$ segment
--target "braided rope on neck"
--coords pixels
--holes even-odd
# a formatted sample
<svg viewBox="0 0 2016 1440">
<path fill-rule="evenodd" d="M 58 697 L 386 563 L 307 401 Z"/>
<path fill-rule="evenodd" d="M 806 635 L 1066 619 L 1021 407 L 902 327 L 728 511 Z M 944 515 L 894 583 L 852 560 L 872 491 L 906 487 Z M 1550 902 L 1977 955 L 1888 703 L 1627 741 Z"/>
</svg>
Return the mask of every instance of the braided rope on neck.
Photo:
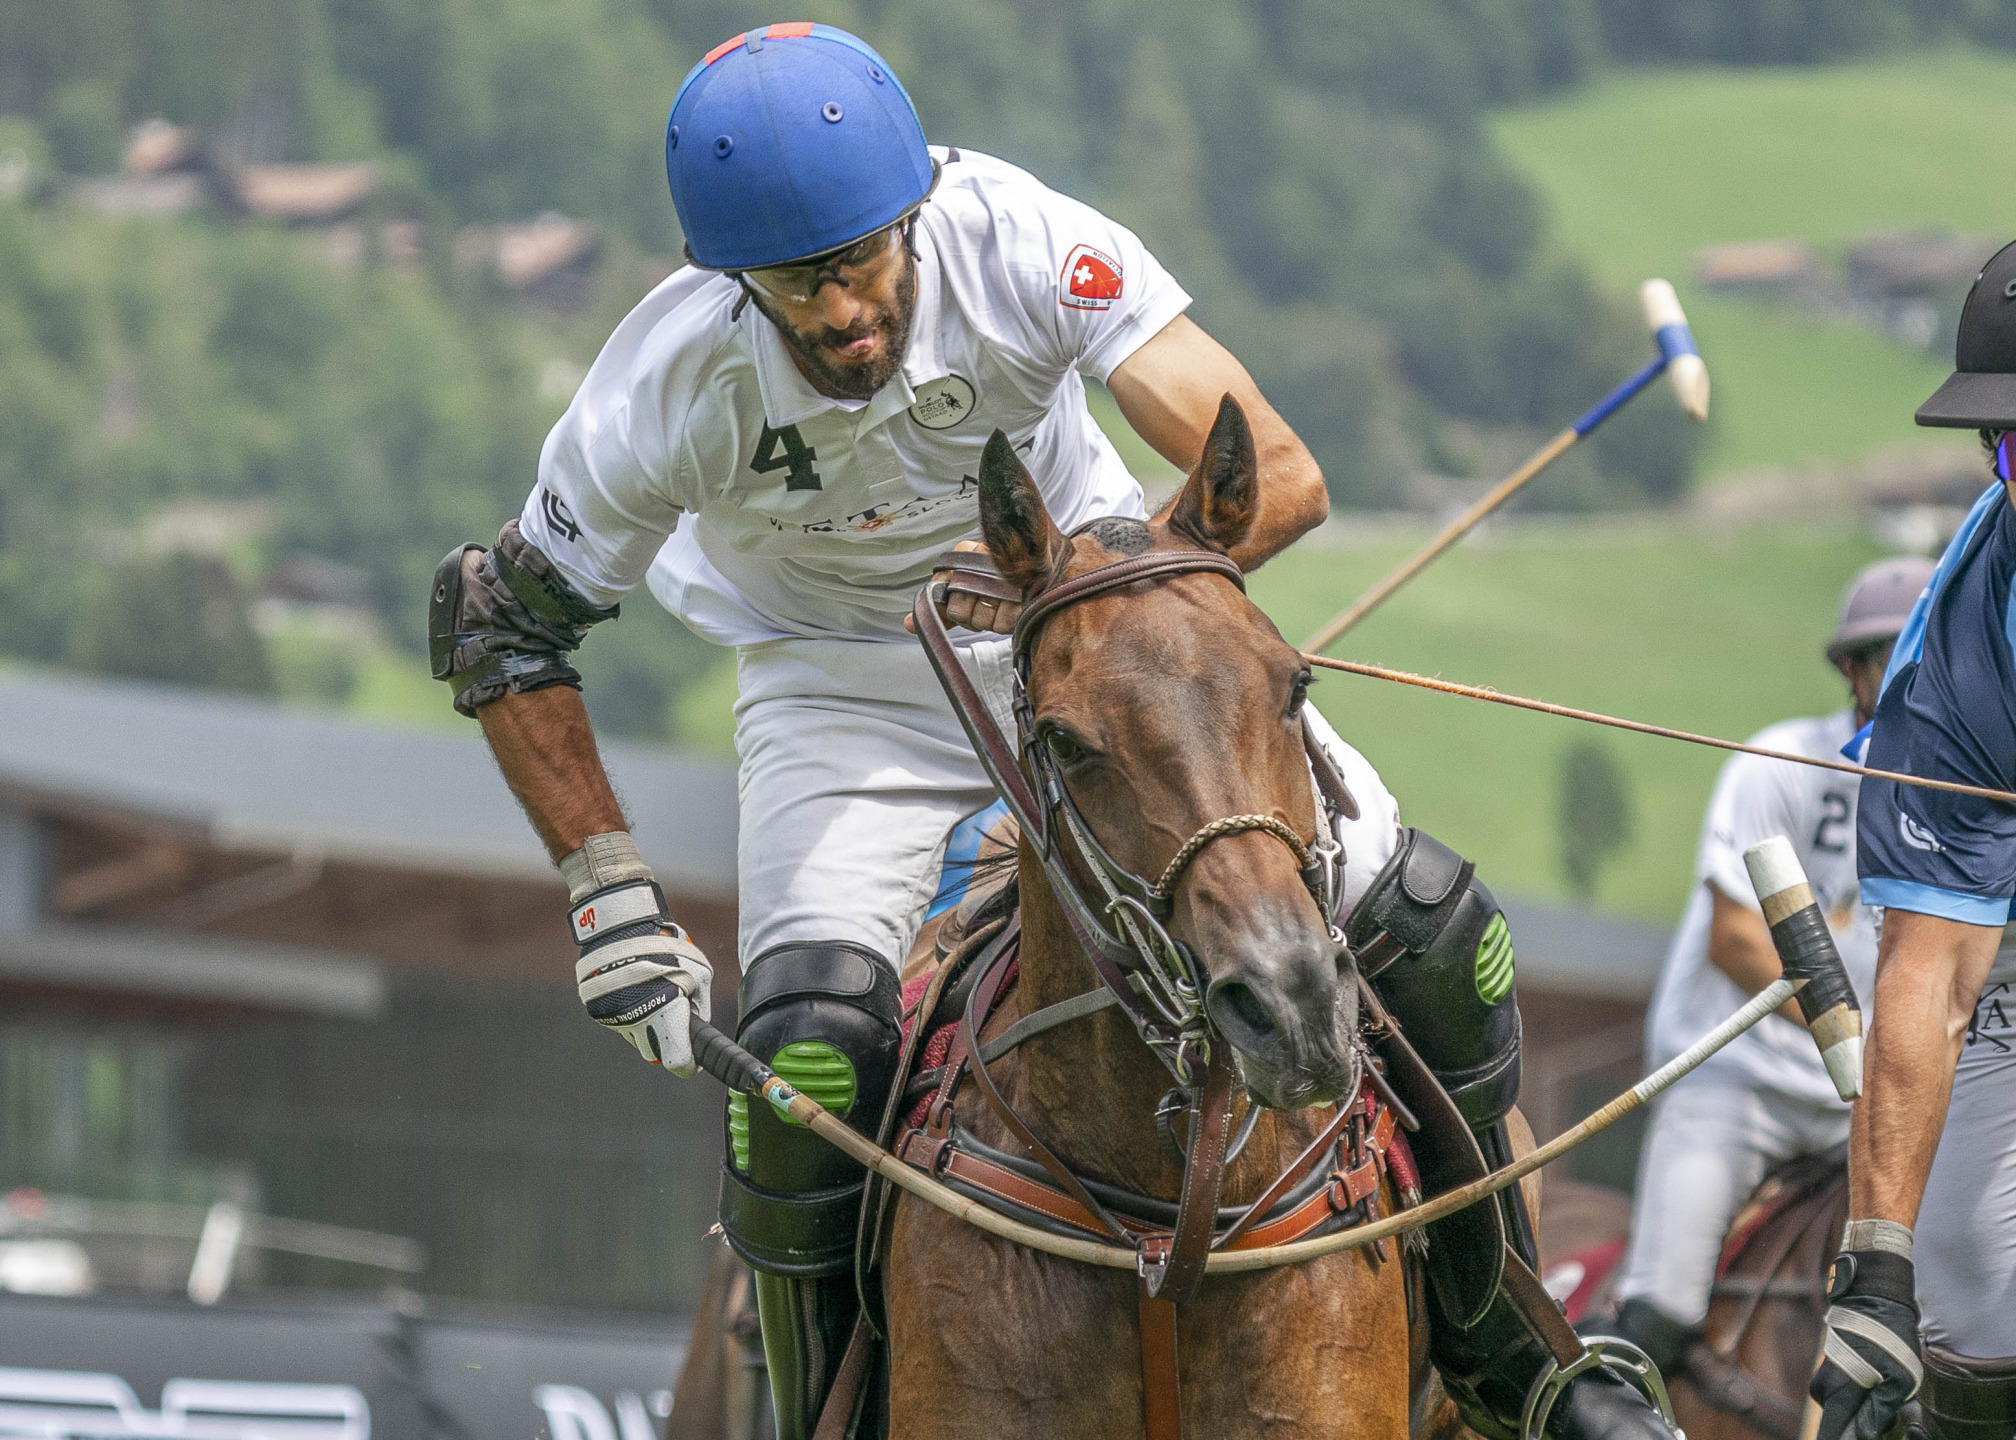
<svg viewBox="0 0 2016 1440">
<path fill-rule="evenodd" d="M 1245 814 L 1226 817 L 1208 823 L 1189 838 L 1171 860 L 1154 886 L 1154 896 L 1163 901 L 1172 900 L 1175 885 L 1198 854 L 1210 843 L 1229 834 L 1251 831 L 1261 831 L 1274 835 L 1292 850 L 1299 868 L 1307 870 L 1314 862 L 1311 852 L 1293 828 L 1275 817 L 1256 814 Z"/>
</svg>

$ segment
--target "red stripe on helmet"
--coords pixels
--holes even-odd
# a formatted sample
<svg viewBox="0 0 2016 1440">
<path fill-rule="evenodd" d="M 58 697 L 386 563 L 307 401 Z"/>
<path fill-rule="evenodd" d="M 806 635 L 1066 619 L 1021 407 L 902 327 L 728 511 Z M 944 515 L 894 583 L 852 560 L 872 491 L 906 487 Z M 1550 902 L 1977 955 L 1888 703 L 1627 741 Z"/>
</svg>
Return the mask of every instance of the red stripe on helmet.
<svg viewBox="0 0 2016 1440">
<path fill-rule="evenodd" d="M 705 54 L 701 63 L 701 69 L 709 66 L 720 58 L 745 42 L 747 34 L 739 34 L 719 44 Z"/>
<path fill-rule="evenodd" d="M 765 39 L 806 38 L 811 36 L 815 27 L 814 22 L 786 22 L 771 24 L 765 32 Z"/>
</svg>

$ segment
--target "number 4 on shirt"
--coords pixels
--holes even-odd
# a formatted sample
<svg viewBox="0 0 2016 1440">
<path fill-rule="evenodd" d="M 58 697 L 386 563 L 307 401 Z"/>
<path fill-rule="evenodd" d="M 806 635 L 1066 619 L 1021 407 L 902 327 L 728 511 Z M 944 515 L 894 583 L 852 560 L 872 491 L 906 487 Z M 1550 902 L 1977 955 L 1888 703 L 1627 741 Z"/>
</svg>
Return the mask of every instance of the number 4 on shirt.
<svg viewBox="0 0 2016 1440">
<path fill-rule="evenodd" d="M 805 445 L 796 425 L 789 425 L 780 430 L 774 430 L 765 423 L 750 468 L 758 474 L 767 474 L 779 469 L 788 469 L 784 488 L 788 491 L 822 490 L 821 478 L 813 467 L 817 457 L 816 450 Z"/>
</svg>

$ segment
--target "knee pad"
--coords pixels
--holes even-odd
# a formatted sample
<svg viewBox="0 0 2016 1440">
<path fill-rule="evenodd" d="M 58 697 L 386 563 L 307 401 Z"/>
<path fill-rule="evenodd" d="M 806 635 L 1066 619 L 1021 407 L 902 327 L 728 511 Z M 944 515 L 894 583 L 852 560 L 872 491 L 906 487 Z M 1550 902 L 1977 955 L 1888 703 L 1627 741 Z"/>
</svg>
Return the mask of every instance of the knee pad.
<svg viewBox="0 0 2016 1440">
<path fill-rule="evenodd" d="M 737 1040 L 790 1084 L 872 1137 L 894 1079 L 900 1052 L 900 986 L 893 965 L 864 947 L 842 941 L 777 946 L 752 962 L 742 981 Z M 730 1245 L 755 1269 L 772 1275 L 810 1277 L 839 1273 L 850 1266 L 865 1175 L 863 1168 L 809 1130 L 763 1103 L 732 1094 L 727 1110 L 721 1221 Z"/>
<path fill-rule="evenodd" d="M 1961 1356 L 1937 1346 L 1923 1346 L 1925 1367 L 1922 1387 L 1917 1397 L 1921 1411 L 1921 1424 L 1929 1440 L 2005 1440 L 2016 1431 L 2016 1358 L 1982 1359 Z"/>
<path fill-rule="evenodd" d="M 1516 1101 L 1519 1087 L 1520 1019 L 1514 989 L 1513 948 L 1504 915 L 1488 889 L 1474 877 L 1475 866 L 1424 832 L 1408 827 L 1394 856 L 1376 877 L 1346 923 L 1346 936 L 1364 974 L 1419 1054 L 1446 1089 L 1473 1130 L 1484 1131 L 1503 1118 Z"/>
</svg>

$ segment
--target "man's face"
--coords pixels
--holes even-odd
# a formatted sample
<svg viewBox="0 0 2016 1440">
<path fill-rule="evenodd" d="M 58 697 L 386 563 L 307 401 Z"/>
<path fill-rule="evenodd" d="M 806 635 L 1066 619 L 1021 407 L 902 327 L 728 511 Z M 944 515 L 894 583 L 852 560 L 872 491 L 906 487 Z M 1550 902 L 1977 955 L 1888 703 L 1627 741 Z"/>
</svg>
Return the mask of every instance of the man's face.
<svg viewBox="0 0 2016 1440">
<path fill-rule="evenodd" d="M 1862 648 L 1843 657 L 1837 666 L 1849 683 L 1854 698 L 1856 719 L 1858 726 L 1873 719 L 1883 677 L 1894 646 L 1894 641 L 1884 641 L 1879 644 Z"/>
<path fill-rule="evenodd" d="M 845 267 L 829 273 L 808 300 L 789 301 L 752 284 L 748 290 L 758 310 L 778 328 L 801 371 L 821 393 L 834 398 L 868 400 L 901 369 L 914 317 L 917 278 L 915 261 L 906 248 L 899 248 L 892 261 L 878 269 Z"/>
</svg>

